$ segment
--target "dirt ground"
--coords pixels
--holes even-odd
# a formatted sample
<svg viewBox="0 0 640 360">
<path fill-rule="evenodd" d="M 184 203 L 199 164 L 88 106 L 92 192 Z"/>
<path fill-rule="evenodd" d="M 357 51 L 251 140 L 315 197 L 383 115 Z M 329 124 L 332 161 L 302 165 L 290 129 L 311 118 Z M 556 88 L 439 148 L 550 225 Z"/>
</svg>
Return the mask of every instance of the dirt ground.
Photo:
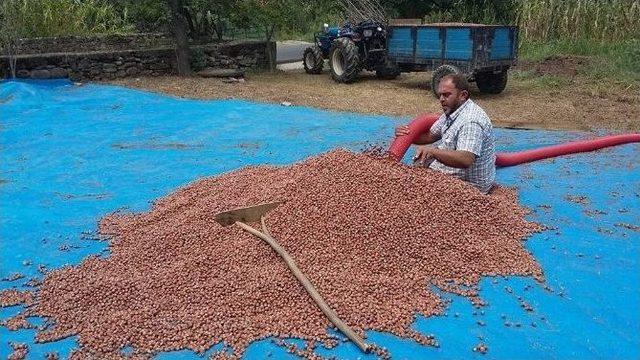
<svg viewBox="0 0 640 360">
<path fill-rule="evenodd" d="M 228 83 L 216 78 L 206 78 L 151 77 L 113 81 L 114 84 L 164 93 L 188 98 L 209 99 L 222 99 L 237 98 L 276 103 L 289 102 L 293 104 L 334 110 L 411 117 L 427 112 L 440 112 L 440 105 L 429 89 L 430 73 L 406 73 L 394 80 L 378 80 L 373 73 L 362 73 L 358 81 L 349 85 L 335 83 L 330 77 L 327 66 L 321 75 L 307 75 L 303 70 L 269 73 L 248 73 L 244 83 Z M 606 86 L 589 83 L 578 77 L 576 69 L 584 60 L 573 58 L 552 58 L 538 63 L 521 64 L 517 70 L 511 72 L 507 87 L 503 93 L 498 95 L 480 94 L 474 84 L 471 97 L 485 109 L 496 127 L 577 130 L 640 131 L 640 93 L 637 88 L 612 83 Z M 555 80 L 541 85 L 540 76 L 546 75 Z"/>
</svg>

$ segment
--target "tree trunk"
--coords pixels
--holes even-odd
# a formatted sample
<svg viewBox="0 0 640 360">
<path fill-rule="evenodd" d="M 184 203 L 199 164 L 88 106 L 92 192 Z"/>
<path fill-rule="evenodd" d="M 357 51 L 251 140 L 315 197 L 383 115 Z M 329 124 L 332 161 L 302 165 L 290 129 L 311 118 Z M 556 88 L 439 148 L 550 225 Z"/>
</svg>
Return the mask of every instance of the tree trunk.
<svg viewBox="0 0 640 360">
<path fill-rule="evenodd" d="M 196 29 L 196 27 L 191 16 L 189 12 L 184 9 L 180 9 L 181 11 L 180 13 L 184 18 L 188 27 L 189 31 L 189 32 L 192 36 L 192 38 L 196 36 L 197 35 L 199 35 Z"/>
<path fill-rule="evenodd" d="M 13 55 L 9 57 L 9 65 L 11 74 L 11 78 L 14 79 L 16 78 L 16 71 L 17 59 L 15 55 Z"/>
<path fill-rule="evenodd" d="M 270 71 L 276 71 L 276 60 L 277 52 L 275 44 L 272 47 L 271 44 L 275 30 L 275 26 L 272 25 L 265 28 L 266 40 L 266 53 L 268 62 L 268 66 Z"/>
<path fill-rule="evenodd" d="M 16 79 L 16 74 L 17 56 L 19 53 L 19 39 L 16 37 L 10 39 L 6 41 L 4 45 L 8 63 L 9 69 L 9 75 L 11 79 Z"/>
<path fill-rule="evenodd" d="M 168 0 L 168 4 L 171 11 L 172 25 L 173 32 L 176 44 L 176 51 L 177 71 L 179 76 L 187 76 L 191 74 L 190 61 L 191 56 L 187 36 L 187 28 L 185 20 L 181 10 L 182 4 L 182 0 Z"/>
<path fill-rule="evenodd" d="M 223 20 L 219 18 L 217 18 L 217 19 L 213 21 L 213 28 L 216 36 L 219 41 L 222 41 L 223 39 L 224 32 L 223 25 L 224 27 Z"/>
</svg>

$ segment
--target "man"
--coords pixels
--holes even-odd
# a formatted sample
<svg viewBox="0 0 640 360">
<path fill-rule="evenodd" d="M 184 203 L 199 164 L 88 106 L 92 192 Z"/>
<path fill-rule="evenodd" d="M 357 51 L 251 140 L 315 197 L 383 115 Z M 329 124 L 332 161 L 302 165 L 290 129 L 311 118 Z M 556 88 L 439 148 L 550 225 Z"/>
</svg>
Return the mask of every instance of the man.
<svg viewBox="0 0 640 360">
<path fill-rule="evenodd" d="M 429 144 L 441 140 L 437 147 L 419 146 L 413 160 L 419 164 L 457 177 L 472 184 L 482 192 L 487 193 L 491 188 L 495 179 L 495 152 L 491 121 L 483 109 L 469 99 L 469 84 L 463 75 L 457 74 L 451 74 L 443 77 L 438 86 L 438 94 L 443 113 L 428 132 L 419 135 L 413 143 L 420 145 Z M 396 128 L 395 136 L 402 136 L 411 133 L 407 125 Z"/>
</svg>

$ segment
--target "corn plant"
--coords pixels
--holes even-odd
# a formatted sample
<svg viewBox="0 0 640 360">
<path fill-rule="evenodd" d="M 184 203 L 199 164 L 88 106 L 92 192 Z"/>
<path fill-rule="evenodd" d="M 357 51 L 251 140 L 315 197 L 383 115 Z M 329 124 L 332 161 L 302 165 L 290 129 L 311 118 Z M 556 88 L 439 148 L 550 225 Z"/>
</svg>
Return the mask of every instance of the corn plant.
<svg viewBox="0 0 640 360">
<path fill-rule="evenodd" d="M 520 27 L 523 38 L 533 40 L 568 40 L 588 39 L 601 42 L 618 41 L 640 37 L 640 0 L 520 0 L 517 13 L 517 22 Z"/>
</svg>

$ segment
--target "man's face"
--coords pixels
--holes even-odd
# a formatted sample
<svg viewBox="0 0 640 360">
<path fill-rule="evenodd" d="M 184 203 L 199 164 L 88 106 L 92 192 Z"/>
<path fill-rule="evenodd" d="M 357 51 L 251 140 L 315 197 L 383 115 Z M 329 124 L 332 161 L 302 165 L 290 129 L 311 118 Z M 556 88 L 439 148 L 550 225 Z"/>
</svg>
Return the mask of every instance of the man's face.
<svg viewBox="0 0 640 360">
<path fill-rule="evenodd" d="M 447 115 L 449 115 L 459 108 L 468 98 L 468 91 L 459 91 L 450 79 L 446 79 L 439 82 L 438 89 L 438 93 L 439 99 L 443 112 Z"/>
</svg>

